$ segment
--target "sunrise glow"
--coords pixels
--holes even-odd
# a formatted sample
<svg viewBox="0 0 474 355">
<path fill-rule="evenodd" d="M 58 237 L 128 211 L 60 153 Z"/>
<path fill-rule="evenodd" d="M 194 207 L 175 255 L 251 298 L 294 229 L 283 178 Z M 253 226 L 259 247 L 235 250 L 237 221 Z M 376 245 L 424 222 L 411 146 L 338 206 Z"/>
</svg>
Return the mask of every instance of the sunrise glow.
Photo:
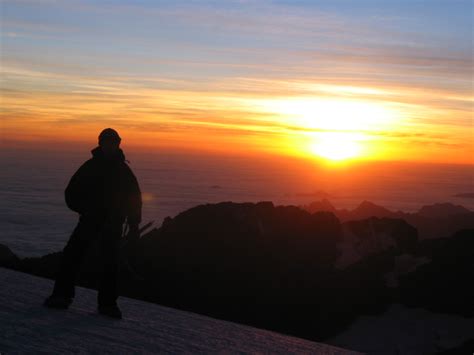
<svg viewBox="0 0 474 355">
<path fill-rule="evenodd" d="M 293 124 L 299 127 L 311 130 L 312 129 L 347 131 L 365 131 L 394 128 L 398 122 L 395 113 L 380 103 L 360 100 L 328 99 L 312 98 L 307 97 L 303 98 L 284 99 L 264 101 L 260 104 L 268 112 L 272 112 L 285 119 L 288 124 Z"/>
<path fill-rule="evenodd" d="M 332 160 L 343 160 L 351 158 L 371 158 L 372 151 L 368 150 L 362 151 L 360 141 L 369 140 L 371 135 L 383 131 L 387 132 L 396 130 L 402 124 L 403 116 L 394 109 L 380 103 L 363 100 L 344 100 L 313 98 L 306 97 L 302 98 L 264 100 L 255 103 L 255 107 L 262 112 L 274 114 L 275 120 L 288 128 L 301 131 L 302 135 L 294 137 L 297 142 L 303 139 L 303 134 L 311 137 L 308 145 L 299 146 L 300 153 L 304 155 L 310 154 Z M 299 144 L 295 142 L 295 148 Z"/>
<path fill-rule="evenodd" d="M 16 146 L 39 144 L 46 146 L 59 142 L 91 142 L 101 128 L 112 126 L 124 133 L 123 143 L 140 149 L 235 152 L 256 156 L 264 153 L 305 156 L 315 159 L 340 161 L 361 160 L 405 160 L 435 162 L 473 163 L 474 147 L 472 136 L 472 67 L 469 12 L 449 7 L 415 15 L 412 8 L 401 4 L 389 10 L 363 3 L 353 12 L 330 2 L 320 8 L 308 3 L 275 3 L 197 4 L 177 1 L 163 7 L 153 2 L 113 4 L 94 2 L 85 4 L 62 2 L 5 1 L 3 6 L 9 19 L 2 24 L 2 108 L 2 144 Z M 447 33 L 440 30 L 439 22 L 449 18 L 457 24 Z M 389 11 L 385 21 L 377 20 L 384 11 Z"/>
</svg>

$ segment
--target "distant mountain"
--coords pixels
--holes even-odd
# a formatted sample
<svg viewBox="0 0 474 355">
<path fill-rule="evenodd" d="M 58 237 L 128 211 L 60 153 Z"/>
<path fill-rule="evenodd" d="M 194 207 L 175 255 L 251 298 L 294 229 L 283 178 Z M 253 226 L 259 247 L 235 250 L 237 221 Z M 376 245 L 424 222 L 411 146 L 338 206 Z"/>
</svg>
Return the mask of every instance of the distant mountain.
<svg viewBox="0 0 474 355">
<path fill-rule="evenodd" d="M 353 217 L 356 217 L 356 219 L 363 219 L 373 217 L 377 217 L 381 218 L 386 217 L 393 217 L 393 212 L 392 212 L 385 208 L 368 201 L 364 201 L 351 212 Z"/>
<path fill-rule="evenodd" d="M 337 212 L 336 208 L 331 204 L 329 200 L 325 198 L 319 201 L 316 201 L 312 202 L 307 206 L 305 206 L 305 210 L 306 210 L 311 213 L 327 211 L 332 212 Z"/>
<path fill-rule="evenodd" d="M 471 213 L 471 211 L 464 207 L 459 205 L 454 205 L 450 203 L 439 203 L 431 205 L 424 206 L 418 211 L 418 215 L 430 218 L 445 218 L 458 215 L 467 214 Z"/>
<path fill-rule="evenodd" d="M 325 199 L 314 201 L 306 205 L 298 206 L 301 208 L 311 213 L 329 211 L 334 211 L 334 212 L 338 211 L 331 203 L 328 199 L 324 198 Z"/>
<path fill-rule="evenodd" d="M 458 193 L 460 194 L 455 194 L 454 197 L 467 198 L 474 198 L 474 193 Z"/>
<path fill-rule="evenodd" d="M 328 211 L 333 212 L 342 222 L 366 219 L 372 217 L 402 219 L 417 228 L 419 238 L 421 239 L 446 237 L 461 229 L 474 228 L 474 212 L 462 206 L 456 205 L 449 203 L 440 203 L 424 206 L 417 213 L 407 213 L 400 211 L 395 212 L 368 201 L 364 201 L 353 210 L 341 209 L 336 209 L 327 199 L 319 201 L 315 201 L 307 205 L 299 206 L 311 213 L 317 212 Z"/>
<path fill-rule="evenodd" d="M 315 190 L 317 191 L 307 192 L 302 192 L 294 194 L 297 196 L 305 197 L 322 198 L 324 199 L 333 198 L 334 196 L 321 190 Z"/>
<path fill-rule="evenodd" d="M 342 209 L 337 209 L 331 203 L 328 199 L 323 199 L 319 201 L 313 201 L 307 205 L 299 206 L 311 213 L 329 211 L 335 213 L 341 221 L 358 220 L 364 219 L 372 217 L 377 217 L 381 218 L 386 217 L 394 217 L 395 213 L 381 206 L 375 204 L 369 201 L 364 201 L 359 204 L 356 208 L 352 210 Z"/>
</svg>

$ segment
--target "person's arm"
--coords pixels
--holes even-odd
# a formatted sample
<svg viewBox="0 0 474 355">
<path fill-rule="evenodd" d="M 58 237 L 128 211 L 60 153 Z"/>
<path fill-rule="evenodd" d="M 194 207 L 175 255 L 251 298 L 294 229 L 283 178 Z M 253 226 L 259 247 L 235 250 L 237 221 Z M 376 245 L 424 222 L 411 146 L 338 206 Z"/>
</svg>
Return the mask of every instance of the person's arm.
<svg viewBox="0 0 474 355">
<path fill-rule="evenodd" d="M 80 166 L 78 170 L 74 173 L 69 182 L 64 192 L 65 200 L 67 206 L 72 210 L 78 213 L 83 214 L 86 210 L 87 206 L 86 195 L 85 187 L 86 187 L 88 178 L 89 178 L 90 163 L 91 162 L 87 161 Z"/>
</svg>

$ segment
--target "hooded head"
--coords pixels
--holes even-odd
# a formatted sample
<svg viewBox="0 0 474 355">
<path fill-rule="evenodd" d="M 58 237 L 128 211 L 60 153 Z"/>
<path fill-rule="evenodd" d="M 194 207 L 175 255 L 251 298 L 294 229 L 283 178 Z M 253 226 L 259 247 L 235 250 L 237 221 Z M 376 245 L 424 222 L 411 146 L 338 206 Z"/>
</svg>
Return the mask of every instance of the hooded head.
<svg viewBox="0 0 474 355">
<path fill-rule="evenodd" d="M 120 136 L 119 136 L 118 132 L 111 128 L 106 128 L 99 134 L 98 141 L 99 145 L 105 156 L 108 156 L 116 154 L 120 144 L 121 140 Z"/>
</svg>

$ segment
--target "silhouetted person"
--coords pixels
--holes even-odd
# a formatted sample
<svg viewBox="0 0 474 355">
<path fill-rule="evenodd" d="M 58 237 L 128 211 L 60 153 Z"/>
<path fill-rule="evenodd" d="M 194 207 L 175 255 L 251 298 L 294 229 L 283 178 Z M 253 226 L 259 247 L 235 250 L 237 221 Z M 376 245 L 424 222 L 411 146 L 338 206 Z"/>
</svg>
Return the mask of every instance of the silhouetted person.
<svg viewBox="0 0 474 355">
<path fill-rule="evenodd" d="M 65 200 L 68 207 L 72 210 L 80 214 L 78 223 L 73 232 L 63 251 L 60 268 L 57 273 L 53 292 L 45 301 L 45 306 L 53 308 L 68 308 L 75 296 L 75 283 L 83 257 L 93 241 L 99 239 L 100 255 L 102 267 L 98 292 L 98 312 L 121 319 L 121 312 L 117 305 L 117 278 L 119 249 L 124 223 L 128 223 L 130 231 L 129 238 L 138 238 L 142 204 L 141 193 L 136 177 L 125 161 L 124 153 L 119 147 L 121 139 L 117 132 L 110 128 L 102 130 L 99 136 L 99 146 L 91 150 L 93 157 L 85 162 L 71 178 L 65 190 Z"/>
</svg>

